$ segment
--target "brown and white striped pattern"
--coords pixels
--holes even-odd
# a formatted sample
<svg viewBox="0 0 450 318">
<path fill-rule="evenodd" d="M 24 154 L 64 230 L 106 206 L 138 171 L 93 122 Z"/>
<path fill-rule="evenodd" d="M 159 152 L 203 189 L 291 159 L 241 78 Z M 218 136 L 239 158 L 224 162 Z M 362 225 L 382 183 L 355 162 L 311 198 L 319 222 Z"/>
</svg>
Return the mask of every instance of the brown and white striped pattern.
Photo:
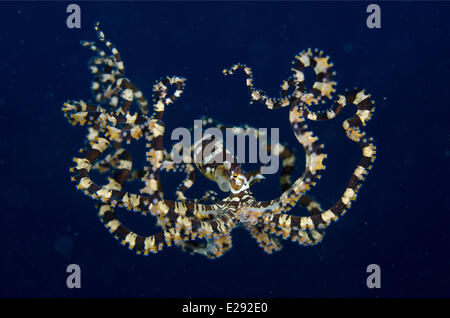
<svg viewBox="0 0 450 318">
<path fill-rule="evenodd" d="M 376 150 L 371 140 L 362 129 L 370 119 L 374 110 L 373 100 L 362 90 L 353 89 L 337 97 L 331 107 L 324 111 L 311 111 L 310 106 L 332 98 L 336 84 L 333 80 L 332 64 L 322 51 L 308 49 L 294 58 L 291 77 L 281 83 L 281 98 L 272 98 L 254 87 L 252 71 L 245 65 L 237 64 L 223 73 L 232 74 L 239 69 L 243 69 L 247 77 L 246 83 L 253 101 L 261 102 L 270 109 L 290 106 L 289 121 L 295 135 L 305 152 L 306 164 L 303 174 L 292 183 L 291 176 L 295 166 L 295 157 L 290 149 L 280 144 L 267 144 L 268 150 L 282 159 L 282 169 L 280 181 L 283 192 L 280 197 L 267 201 L 257 201 L 248 187 L 260 179 L 258 171 L 246 173 L 232 159 L 230 164 L 216 163 L 211 156 L 196 167 L 204 176 L 217 183 L 224 182 L 229 185 L 220 189 L 231 192 L 224 199 L 218 200 L 215 193 L 209 190 L 201 199 L 188 199 L 184 194 L 195 182 L 195 170 L 192 164 L 176 165 L 162 145 L 165 128 L 163 117 L 165 108 L 177 100 L 184 91 L 185 79 L 177 76 L 163 78 L 153 86 L 153 115 L 148 117 L 148 103 L 142 92 L 128 79 L 124 77 L 125 67 L 118 51 L 112 43 L 107 41 L 97 22 L 95 26 L 99 41 L 106 46 L 107 52 L 103 50 L 94 42 L 81 42 L 96 55 L 88 63 L 94 78 L 91 86 L 97 105 L 81 101 L 66 101 L 62 109 L 69 122 L 74 125 L 79 124 L 88 128 L 86 139 L 87 145 L 74 160 L 76 165 L 70 169 L 73 181 L 77 183 L 77 188 L 92 198 L 101 202 L 98 215 L 105 226 L 122 244 L 139 254 L 155 253 L 164 248 L 175 245 L 190 253 L 202 254 L 210 258 L 219 257 L 231 248 L 231 231 L 238 225 L 243 225 L 267 253 L 281 250 L 280 238 L 293 240 L 303 245 L 315 245 L 324 238 L 324 229 L 334 220 L 345 213 L 356 198 L 358 191 L 374 162 Z M 359 145 L 362 152 L 362 157 L 339 201 L 325 211 L 319 204 L 306 195 L 307 191 L 316 184 L 325 168 L 324 161 L 326 157 L 323 146 L 306 124 L 306 120 L 320 121 L 334 119 L 346 105 L 351 103 L 357 106 L 356 114 L 342 123 L 347 137 Z M 114 206 L 127 208 L 143 214 L 150 213 L 156 217 L 160 232 L 149 236 L 142 236 L 125 227 L 114 213 Z M 177 201 L 165 200 L 159 174 L 161 170 L 184 172 L 186 177 L 177 189 Z M 123 143 L 130 143 L 143 137 L 147 140 L 146 167 L 134 170 L 131 154 L 123 147 Z M 125 182 L 140 179 L 144 185 L 139 195 L 121 190 Z M 307 92 L 303 69 L 311 66 L 317 76 L 312 89 Z M 107 174 L 107 185 L 98 185 L 90 178 L 93 170 Z M 297 204 L 305 207 L 309 215 L 301 216 L 287 214 Z M 206 118 L 203 123 L 224 129 L 229 127 Z M 239 132 L 250 126 L 230 127 Z M 167 90 L 171 86 L 176 88 L 170 97 Z M 222 156 L 228 155 L 222 145 L 217 144 L 216 148 L 223 147 Z M 132 109 L 136 103 L 137 111 Z"/>
<path fill-rule="evenodd" d="M 291 70 L 293 74 L 289 79 L 282 82 L 281 87 L 281 98 L 274 98 L 270 97 L 261 90 L 254 88 L 254 83 L 253 74 L 251 68 L 243 64 L 234 64 L 231 68 L 222 70 L 224 75 L 233 75 L 238 69 L 242 69 L 246 75 L 246 86 L 248 87 L 252 102 L 255 101 L 265 104 L 267 108 L 272 109 L 289 106 L 300 100 L 310 103 L 318 104 L 324 97 L 331 98 L 331 94 L 335 91 L 336 82 L 332 81 L 332 78 L 335 73 L 332 70 L 333 64 L 328 62 L 329 57 L 323 55 L 323 51 L 309 49 L 306 51 L 300 52 L 293 61 Z M 303 70 L 307 67 L 312 67 L 316 75 L 316 80 L 310 92 L 307 92 L 305 86 L 305 78 Z M 294 88 L 292 93 L 287 96 L 287 92 L 290 88 Z"/>
</svg>

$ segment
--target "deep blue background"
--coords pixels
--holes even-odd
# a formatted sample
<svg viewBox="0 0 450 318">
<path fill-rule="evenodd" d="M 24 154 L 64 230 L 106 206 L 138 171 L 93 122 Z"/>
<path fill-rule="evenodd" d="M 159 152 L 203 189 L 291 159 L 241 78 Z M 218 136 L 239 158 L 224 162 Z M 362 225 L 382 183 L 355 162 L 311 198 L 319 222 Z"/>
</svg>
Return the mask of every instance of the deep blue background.
<svg viewBox="0 0 450 318">
<path fill-rule="evenodd" d="M 69 30 L 65 24 L 67 3 L 2 3 L 0 7 L 0 209 L 2 247 L 0 266 L 0 296 L 143 296 L 156 297 L 191 296 L 332 296 L 374 297 L 449 296 L 448 165 L 450 150 L 448 145 L 450 45 L 449 31 L 450 5 L 445 3 L 382 2 L 382 29 L 368 29 L 365 24 L 367 3 L 346 2 L 224 3 L 133 3 L 82 3 L 82 30 Z M 257 104 L 250 105 L 244 76 L 224 77 L 220 70 L 240 61 L 253 67 L 256 86 L 276 96 L 281 81 L 289 76 L 291 61 L 298 52 L 309 47 L 323 49 L 335 64 L 339 91 L 356 86 L 367 89 L 376 99 L 377 110 L 366 129 L 378 146 L 377 161 L 351 210 L 328 230 L 323 242 L 316 247 L 303 247 L 286 240 L 282 252 L 267 256 L 243 229 L 233 232 L 234 247 L 217 261 L 186 254 L 174 247 L 149 257 L 138 256 L 118 244 L 98 221 L 93 201 L 76 190 L 69 180 L 68 169 L 83 141 L 85 129 L 69 125 L 60 110 L 66 99 L 90 99 L 90 74 L 86 66 L 91 53 L 79 45 L 79 41 L 97 39 L 92 27 L 98 19 L 105 34 L 118 48 L 125 62 L 127 75 L 150 97 L 152 84 L 162 76 L 174 74 L 188 78 L 185 95 L 166 111 L 165 121 L 169 130 L 179 126 L 190 127 L 195 119 L 204 114 L 234 125 L 248 123 L 256 127 L 280 127 L 281 139 L 297 149 L 298 165 L 296 175 L 301 174 L 302 152 L 289 127 L 287 110 L 270 111 Z M 355 109 L 345 109 L 337 121 L 309 125 L 325 143 L 329 156 L 324 177 L 311 193 L 326 209 L 339 198 L 360 156 L 359 148 L 346 138 L 340 126 L 343 119 L 352 115 Z M 119 216 L 145 235 L 155 230 L 153 217 L 127 216 L 126 212 L 118 211 Z M 273 177 L 254 187 L 256 197 L 262 200 L 276 197 L 280 192 L 277 179 Z M 82 289 L 67 290 L 65 268 L 70 263 L 80 264 L 82 271 Z M 378 263 L 382 270 L 382 289 L 370 290 L 365 285 L 367 264 Z M 214 185 L 201 179 L 189 193 L 193 198 Z M 168 197 L 174 189 L 177 179 L 168 175 L 163 181 Z"/>
</svg>

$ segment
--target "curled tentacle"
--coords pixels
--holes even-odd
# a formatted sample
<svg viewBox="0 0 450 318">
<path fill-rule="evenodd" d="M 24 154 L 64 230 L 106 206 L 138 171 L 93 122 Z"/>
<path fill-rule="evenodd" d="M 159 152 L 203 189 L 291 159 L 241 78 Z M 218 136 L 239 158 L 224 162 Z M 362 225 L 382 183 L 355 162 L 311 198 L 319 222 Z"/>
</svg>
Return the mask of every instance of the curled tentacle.
<svg viewBox="0 0 450 318">
<path fill-rule="evenodd" d="M 293 183 L 290 178 L 295 166 L 295 157 L 289 148 L 281 144 L 267 142 L 267 135 L 247 125 L 236 127 L 224 125 L 209 118 L 203 118 L 202 125 L 218 128 L 219 133 L 229 129 L 238 136 L 247 135 L 256 138 L 267 151 L 281 158 L 282 168 L 280 179 L 282 194 L 277 198 L 267 201 L 257 201 L 250 189 L 257 182 L 263 179 L 262 170 L 245 172 L 234 154 L 213 134 L 206 134 L 189 149 L 196 155 L 202 154 L 201 160 L 188 160 L 182 163 L 176 163 L 162 145 L 166 126 L 162 120 L 166 108 L 183 94 L 186 79 L 179 77 L 164 77 L 153 86 L 153 114 L 149 116 L 148 102 L 141 91 L 124 75 L 125 66 L 116 47 L 105 38 L 97 22 L 95 29 L 99 41 L 107 47 L 104 51 L 94 42 L 81 42 L 96 55 L 88 62 L 94 78 L 91 87 L 96 103 L 80 101 L 67 101 L 61 109 L 71 124 L 87 127 L 86 145 L 74 159 L 76 165 L 70 169 L 73 181 L 77 183 L 77 188 L 92 198 L 101 202 L 98 214 L 102 223 L 121 243 L 139 254 L 147 255 L 173 245 L 179 246 L 183 251 L 218 258 L 231 248 L 231 231 L 238 226 L 245 227 L 267 253 L 281 250 L 280 238 L 290 239 L 304 245 L 318 244 L 324 237 L 324 229 L 350 207 L 375 159 L 375 146 L 362 129 L 370 119 L 374 110 L 373 102 L 363 90 L 353 89 L 337 97 L 331 107 L 324 111 L 313 111 L 312 106 L 332 98 L 335 88 L 333 65 L 322 51 L 309 49 L 298 54 L 292 64 L 292 75 L 281 83 L 280 98 L 270 97 L 261 90 L 254 88 L 252 69 L 239 63 L 224 71 L 225 76 L 241 69 L 246 73 L 246 83 L 253 101 L 262 103 L 269 109 L 290 106 L 289 122 L 297 140 L 305 151 L 305 170 Z M 362 157 L 339 201 L 326 210 L 306 194 L 317 182 L 325 169 L 324 161 L 327 157 L 323 146 L 306 124 L 306 120 L 321 121 L 335 118 L 347 104 L 356 104 L 356 114 L 342 123 L 346 136 L 360 145 Z M 144 236 L 129 230 L 113 213 L 116 206 L 155 216 L 161 230 L 154 235 Z M 209 189 L 201 199 L 188 199 L 184 193 L 195 183 L 196 169 L 225 193 L 225 198 L 219 200 L 216 193 Z M 184 172 L 186 176 L 177 189 L 175 201 L 165 199 L 160 177 L 160 171 Z M 143 168 L 134 169 L 131 155 L 122 145 L 142 138 L 146 139 L 146 162 Z M 125 181 L 140 180 L 143 184 L 140 195 L 122 190 Z M 312 66 L 316 79 L 310 90 L 306 87 L 304 70 Z M 296 204 L 307 208 L 308 216 L 301 216 L 287 214 Z M 107 184 L 99 185 L 93 181 L 91 175 L 93 171 L 106 174 Z M 175 88 L 173 94 L 168 93 L 171 87 Z M 133 110 L 133 104 L 137 104 L 137 111 Z"/>
</svg>

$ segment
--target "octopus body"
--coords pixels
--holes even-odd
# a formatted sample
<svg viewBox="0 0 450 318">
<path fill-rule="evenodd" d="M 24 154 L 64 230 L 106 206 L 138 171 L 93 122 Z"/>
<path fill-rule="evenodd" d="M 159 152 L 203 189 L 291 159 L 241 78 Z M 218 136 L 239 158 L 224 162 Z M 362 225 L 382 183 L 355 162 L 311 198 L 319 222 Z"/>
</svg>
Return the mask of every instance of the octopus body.
<svg viewBox="0 0 450 318">
<path fill-rule="evenodd" d="M 193 154 L 201 150 L 203 146 L 213 143 L 214 156 L 203 156 L 202 161 L 193 163 L 191 159 L 178 164 L 163 146 L 164 127 L 163 116 L 166 108 L 177 101 L 183 93 L 186 79 L 176 76 L 162 78 L 153 87 L 153 102 L 151 108 L 146 97 L 125 75 L 125 66 L 116 47 L 105 38 L 97 23 L 95 27 L 99 42 L 80 42 L 95 54 L 88 63 L 94 78 L 91 86 L 94 102 L 66 101 L 61 109 L 70 123 L 87 127 L 86 143 L 74 160 L 75 166 L 69 169 L 77 188 L 98 202 L 98 216 L 110 233 L 125 246 L 139 254 L 156 253 L 170 246 L 177 246 L 187 252 L 214 258 L 221 256 L 232 247 L 231 231 L 238 226 L 247 229 L 265 251 L 271 253 L 281 249 L 280 238 L 289 239 L 303 245 L 314 245 L 322 240 L 326 228 L 349 209 L 374 162 L 376 150 L 372 141 L 362 129 L 371 118 L 375 107 L 370 95 L 363 90 L 353 89 L 333 98 L 336 84 L 333 80 L 332 64 L 322 51 L 309 49 L 298 54 L 292 64 L 292 75 L 282 83 L 280 98 L 274 98 L 255 88 L 251 68 L 239 63 L 222 72 L 226 75 L 231 75 L 240 70 L 244 71 L 251 100 L 273 110 L 289 106 L 289 123 L 305 154 L 306 162 L 303 174 L 294 181 L 290 178 L 295 165 L 295 157 L 291 149 L 279 143 L 266 143 L 267 150 L 282 159 L 282 170 L 280 180 L 282 195 L 267 201 L 257 201 L 251 191 L 252 185 L 264 179 L 261 170 L 245 172 L 222 142 L 205 133 L 201 141 L 191 146 Z M 362 156 L 339 200 L 326 210 L 306 194 L 317 182 L 325 168 L 326 155 L 323 145 L 308 127 L 306 122 L 332 120 L 347 104 L 354 104 L 357 110 L 354 116 L 343 121 L 343 128 L 348 138 L 359 145 Z M 114 210 L 118 206 L 141 214 L 154 216 L 161 231 L 152 235 L 139 235 L 125 226 L 116 216 Z M 220 200 L 211 189 L 200 199 L 188 199 L 185 193 L 194 184 L 197 171 L 216 184 L 226 196 Z M 160 175 L 161 171 L 183 172 L 187 176 L 176 190 L 176 200 L 165 200 Z M 146 140 L 146 165 L 141 168 L 134 168 L 131 153 L 126 149 L 126 145 L 142 138 Z M 237 133 L 252 131 L 255 138 L 263 138 L 260 132 L 246 125 L 239 127 L 227 126 L 205 117 L 202 123 L 221 129 L 231 129 Z M 303 69 L 312 67 L 317 77 L 310 91 L 306 89 Z M 131 193 L 123 190 L 125 183 L 140 179 L 143 185 L 140 193 Z M 93 180 L 92 171 L 107 174 L 108 183 L 101 185 Z M 299 216 L 288 213 L 297 205 L 306 207 L 307 215 Z M 312 106 L 329 101 L 333 105 L 324 111 L 312 111 Z M 98 45 L 105 45 L 106 51 L 102 49 Z"/>
</svg>

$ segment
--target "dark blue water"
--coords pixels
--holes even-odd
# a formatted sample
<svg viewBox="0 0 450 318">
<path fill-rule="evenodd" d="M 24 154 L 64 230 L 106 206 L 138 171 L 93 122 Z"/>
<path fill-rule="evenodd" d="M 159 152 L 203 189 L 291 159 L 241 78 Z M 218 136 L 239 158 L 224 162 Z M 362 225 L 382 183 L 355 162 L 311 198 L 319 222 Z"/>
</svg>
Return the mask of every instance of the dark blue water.
<svg viewBox="0 0 450 318">
<path fill-rule="evenodd" d="M 81 3 L 82 29 L 66 28 L 66 3 L 0 3 L 0 10 L 0 208 L 2 248 L 0 266 L 0 296 L 142 296 L 153 297 L 198 296 L 334 297 L 338 296 L 369 297 L 449 296 L 448 163 L 450 152 L 448 143 L 450 46 L 449 27 L 450 7 L 447 3 L 381 2 L 381 29 L 368 29 L 365 24 L 367 4 L 353 2 L 219 3 L 124 3 Z M 297 150 L 298 163 L 295 176 L 302 173 L 302 152 L 289 127 L 287 109 L 268 111 L 263 105 L 250 104 L 244 76 L 223 77 L 222 69 L 240 61 L 253 67 L 256 86 L 276 97 L 281 82 L 290 75 L 290 63 L 297 53 L 309 47 L 322 49 L 329 54 L 337 72 L 338 91 L 354 87 L 365 88 L 376 100 L 376 112 L 367 127 L 368 135 L 373 136 L 378 149 L 377 161 L 349 212 L 329 228 L 322 244 L 307 248 L 285 240 L 282 252 L 267 255 L 243 229 L 233 231 L 233 249 L 216 261 L 189 255 L 174 247 L 148 257 L 138 256 L 116 242 L 98 220 L 94 201 L 80 193 L 70 182 L 68 170 L 83 141 L 85 130 L 68 124 L 60 109 L 66 99 L 90 99 L 91 74 L 86 66 L 91 53 L 79 45 L 79 40 L 96 40 L 93 24 L 98 19 L 108 39 L 117 46 L 125 62 L 127 74 L 149 98 L 153 83 L 164 75 L 176 75 L 188 78 L 185 94 L 164 114 L 167 129 L 192 126 L 194 119 L 207 115 L 226 123 L 280 128 L 281 140 Z M 327 168 L 322 179 L 311 193 L 326 209 L 339 199 L 360 156 L 359 148 L 347 139 L 341 127 L 342 120 L 351 116 L 355 109 L 344 109 L 338 120 L 322 123 L 311 123 L 311 127 L 326 145 Z M 156 230 L 153 217 L 128 216 L 123 210 L 117 214 L 132 228 L 146 235 Z M 255 186 L 255 196 L 261 200 L 273 199 L 281 193 L 275 176 Z M 66 266 L 73 263 L 81 266 L 83 287 L 71 290 L 66 287 Z M 368 264 L 378 264 L 381 268 L 381 289 L 366 288 Z M 187 193 L 194 198 L 215 185 L 199 177 L 197 185 Z M 165 175 L 162 182 L 169 198 L 180 178 Z M 170 145 L 169 133 L 164 141 Z"/>
</svg>

